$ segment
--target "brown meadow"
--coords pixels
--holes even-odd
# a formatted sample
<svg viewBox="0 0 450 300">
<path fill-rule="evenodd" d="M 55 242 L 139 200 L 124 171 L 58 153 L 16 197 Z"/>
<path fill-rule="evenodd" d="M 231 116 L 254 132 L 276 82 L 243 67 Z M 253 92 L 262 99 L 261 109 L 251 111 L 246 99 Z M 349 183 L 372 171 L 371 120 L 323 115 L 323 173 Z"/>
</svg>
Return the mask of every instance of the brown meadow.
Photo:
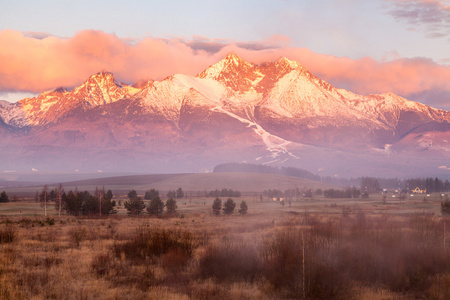
<svg viewBox="0 0 450 300">
<path fill-rule="evenodd" d="M 5 299 L 306 299 L 448 299 L 450 295 L 450 252 L 448 242 L 449 221 L 439 214 L 440 199 L 432 195 L 430 200 L 413 198 L 402 201 L 383 201 L 380 195 L 371 195 L 370 199 L 300 199 L 284 206 L 276 202 L 248 197 L 234 199 L 236 204 L 245 199 L 249 208 L 247 215 L 213 216 L 211 210 L 212 198 L 179 199 L 177 215 L 173 217 L 127 217 L 123 207 L 119 207 L 119 215 L 102 218 L 77 218 L 64 215 L 59 218 L 56 211 L 51 210 L 48 219 L 42 216 L 43 209 L 34 203 L 7 203 L 0 206 L 2 217 L 0 227 L 0 298 Z"/>
</svg>

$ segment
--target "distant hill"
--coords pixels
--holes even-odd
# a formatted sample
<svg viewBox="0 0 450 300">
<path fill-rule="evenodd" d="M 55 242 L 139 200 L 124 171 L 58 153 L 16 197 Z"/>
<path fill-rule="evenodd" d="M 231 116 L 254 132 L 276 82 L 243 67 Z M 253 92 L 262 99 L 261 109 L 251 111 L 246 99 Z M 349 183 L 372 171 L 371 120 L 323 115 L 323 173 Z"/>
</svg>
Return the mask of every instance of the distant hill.
<svg viewBox="0 0 450 300">
<path fill-rule="evenodd" d="M 301 168 L 287 167 L 276 167 L 258 164 L 240 163 L 228 163 L 224 164 L 217 165 L 212 171 L 217 173 L 230 172 L 246 172 L 250 173 L 273 174 L 296 177 L 320 181 L 321 177 Z"/>
<path fill-rule="evenodd" d="M 134 189 L 140 194 L 151 188 L 157 189 L 164 193 L 170 190 L 176 189 L 180 187 L 186 192 L 209 191 L 226 188 L 242 192 L 243 194 L 253 192 L 261 192 L 267 189 L 277 189 L 282 191 L 298 187 L 300 189 L 305 188 L 320 189 L 336 188 L 336 186 L 331 185 L 312 180 L 296 177 L 273 174 L 245 173 L 241 172 L 237 173 L 208 173 L 174 174 L 142 175 L 121 176 L 64 182 L 62 184 L 65 190 L 75 189 L 93 191 L 97 187 L 104 187 L 120 194 L 126 194 L 129 190 Z M 34 187 L 15 189 L 22 193 L 34 194 L 39 187 Z M 50 189 L 54 185 L 48 184 Z"/>
</svg>

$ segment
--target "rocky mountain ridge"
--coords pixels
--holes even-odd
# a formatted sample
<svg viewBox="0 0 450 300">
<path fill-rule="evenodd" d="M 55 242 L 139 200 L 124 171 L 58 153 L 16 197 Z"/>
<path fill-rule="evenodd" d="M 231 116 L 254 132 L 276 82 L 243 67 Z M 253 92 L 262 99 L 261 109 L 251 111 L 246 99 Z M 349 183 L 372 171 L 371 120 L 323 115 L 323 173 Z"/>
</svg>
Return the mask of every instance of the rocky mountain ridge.
<svg viewBox="0 0 450 300">
<path fill-rule="evenodd" d="M 332 152 L 351 164 L 356 153 L 360 160 L 371 160 L 375 157 L 402 155 L 433 163 L 432 167 L 441 171 L 446 167 L 450 151 L 450 113 L 408 100 L 394 94 L 359 95 L 337 88 L 315 76 L 298 63 L 285 58 L 259 65 L 252 64 L 232 53 L 196 76 L 177 74 L 160 81 L 151 81 L 137 87 L 116 82 L 112 73 L 101 71 L 70 92 L 62 88 L 31 98 L 27 98 L 13 104 L 0 102 L 0 135 L 5 136 L 3 146 L 16 149 L 14 159 L 18 165 L 30 165 L 54 159 L 69 168 L 80 160 L 80 165 L 91 165 L 97 161 L 100 167 L 115 170 L 123 168 L 114 158 L 121 157 L 135 162 L 144 161 L 155 167 L 171 161 L 181 172 L 185 161 L 190 169 L 196 164 L 201 168 L 207 168 L 219 163 L 234 160 L 258 161 L 263 163 L 296 164 L 311 163 L 311 168 L 328 169 L 320 167 L 323 156 L 318 155 Z"/>
</svg>

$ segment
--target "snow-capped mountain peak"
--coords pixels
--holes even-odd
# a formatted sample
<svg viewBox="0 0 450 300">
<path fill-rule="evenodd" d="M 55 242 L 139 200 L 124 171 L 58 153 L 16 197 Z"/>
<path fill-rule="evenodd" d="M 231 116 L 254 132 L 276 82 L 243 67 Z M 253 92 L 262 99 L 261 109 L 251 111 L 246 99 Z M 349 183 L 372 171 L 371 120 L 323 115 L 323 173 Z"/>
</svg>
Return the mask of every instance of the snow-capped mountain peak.
<svg viewBox="0 0 450 300">
<path fill-rule="evenodd" d="M 81 108 L 83 111 L 94 107 L 113 103 L 137 93 L 140 89 L 118 83 L 111 72 L 100 72 L 91 76 L 82 84 L 71 91 L 60 87 L 53 91 L 43 93 L 37 97 L 24 99 L 19 101 L 20 106 L 25 113 L 29 123 L 33 125 L 43 125 L 57 121 L 63 116 L 77 108 Z"/>
<path fill-rule="evenodd" d="M 285 57 L 281 57 L 274 62 L 275 65 L 284 67 L 289 68 L 292 70 L 295 69 L 302 67 L 298 62 L 291 60 Z"/>
<path fill-rule="evenodd" d="M 222 78 L 228 74 L 232 72 L 239 72 L 245 70 L 256 68 L 252 64 L 245 61 L 236 54 L 234 53 L 229 53 L 225 58 L 218 62 L 210 66 L 205 70 L 198 75 L 198 77 L 203 78 L 210 78 L 218 80 L 218 79 Z"/>
<path fill-rule="evenodd" d="M 209 67 L 204 71 L 200 73 L 197 77 L 205 79 L 208 78 L 216 80 L 228 88 L 233 92 L 237 92 L 243 94 L 254 91 L 256 86 L 264 77 L 259 68 L 259 67 L 245 61 L 234 53 L 229 53 L 224 59 Z"/>
<path fill-rule="evenodd" d="M 93 75 L 80 85 L 71 91 L 61 88 L 43 93 L 37 97 L 23 99 L 14 104 L 0 102 L 0 125 L 13 136 L 9 141 L 20 146 L 34 144 L 37 150 L 59 146 L 63 154 L 72 151 L 70 147 L 75 144 L 103 150 L 98 154 L 114 157 L 115 153 L 126 153 L 132 157 L 137 148 L 144 153 L 152 153 L 145 159 L 150 160 L 163 153 L 168 160 L 178 151 L 187 157 L 222 149 L 225 154 L 229 149 L 241 153 L 249 153 L 258 147 L 269 151 L 270 162 L 280 160 L 283 155 L 287 159 L 301 159 L 303 145 L 341 151 L 351 151 L 362 152 L 377 149 L 382 152 L 389 148 L 390 154 L 397 149 L 416 149 L 419 134 L 426 138 L 426 147 L 450 152 L 450 113 L 408 100 L 392 93 L 361 95 L 337 88 L 315 76 L 300 64 L 285 57 L 258 65 L 247 62 L 233 52 L 223 59 L 212 65 L 196 76 L 176 74 L 159 81 L 147 81 L 132 86 L 118 83 L 111 72 L 101 72 Z M 15 139 L 15 133 L 23 134 Z M 417 149 L 424 150 L 421 143 Z"/>
</svg>

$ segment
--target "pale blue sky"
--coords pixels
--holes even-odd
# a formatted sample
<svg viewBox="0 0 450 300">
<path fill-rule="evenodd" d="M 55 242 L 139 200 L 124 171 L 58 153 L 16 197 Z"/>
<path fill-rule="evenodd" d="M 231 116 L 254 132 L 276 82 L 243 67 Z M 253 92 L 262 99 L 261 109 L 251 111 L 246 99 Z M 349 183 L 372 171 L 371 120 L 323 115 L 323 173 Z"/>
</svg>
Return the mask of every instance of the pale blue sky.
<svg viewBox="0 0 450 300">
<path fill-rule="evenodd" d="M 354 59 L 368 56 L 381 60 L 394 53 L 404 57 L 426 57 L 442 63 L 450 58 L 450 46 L 448 26 L 443 36 L 431 38 L 428 20 L 411 19 L 417 11 L 410 11 L 409 15 L 400 16 L 394 12 L 402 8 L 398 1 L 378 0 L 357 1 L 353 0 L 331 0 L 327 1 L 307 0 L 252 0 L 208 1 L 200 0 L 182 1 L 168 0 L 164 1 L 72 0 L 12 0 L 0 0 L 0 30 L 11 29 L 23 32 L 34 32 L 66 37 L 73 36 L 76 32 L 86 29 L 97 29 L 125 38 L 139 39 L 149 36 L 167 38 L 177 37 L 187 39 L 197 36 L 203 36 L 213 39 L 224 39 L 236 41 L 257 41 L 265 39 L 275 34 L 280 34 L 291 38 L 291 46 L 308 48 L 314 52 L 338 56 L 347 56 Z"/>
</svg>

